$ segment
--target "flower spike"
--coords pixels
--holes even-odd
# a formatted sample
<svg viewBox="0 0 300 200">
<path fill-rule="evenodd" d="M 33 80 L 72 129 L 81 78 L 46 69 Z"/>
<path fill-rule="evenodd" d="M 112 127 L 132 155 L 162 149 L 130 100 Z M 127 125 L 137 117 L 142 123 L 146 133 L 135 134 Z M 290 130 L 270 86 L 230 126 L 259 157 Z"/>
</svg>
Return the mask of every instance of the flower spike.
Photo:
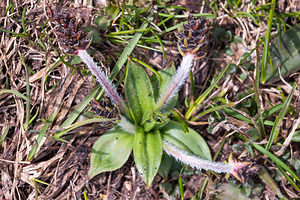
<svg viewBox="0 0 300 200">
<path fill-rule="evenodd" d="M 192 66 L 193 60 L 199 59 L 205 56 L 201 48 L 206 46 L 205 37 L 206 32 L 208 28 L 206 26 L 206 21 L 202 19 L 195 20 L 195 18 L 190 15 L 188 20 L 188 24 L 183 25 L 184 31 L 176 35 L 178 39 L 178 49 L 180 53 L 183 57 L 181 64 L 176 73 L 166 88 L 165 92 L 161 95 L 157 102 L 157 110 L 160 110 L 164 108 L 170 100 L 174 97 L 181 87 L 185 82 L 189 75 L 189 72 Z"/>
<path fill-rule="evenodd" d="M 205 41 L 206 37 L 206 33 L 208 29 L 206 25 L 207 24 L 206 20 L 204 20 L 201 18 L 196 20 L 191 14 L 188 19 L 188 24 L 183 25 L 184 30 L 183 32 L 176 35 L 178 39 L 178 49 L 181 55 L 184 56 L 188 54 L 193 54 L 195 60 L 198 59 L 203 58 L 205 55 L 203 48 L 206 47 L 207 43 Z"/>
<path fill-rule="evenodd" d="M 64 47 L 65 52 L 69 54 L 78 55 L 85 64 L 87 65 L 91 72 L 96 78 L 111 100 L 119 107 L 123 114 L 128 115 L 128 109 L 122 98 L 118 94 L 115 87 L 109 79 L 94 61 L 92 57 L 88 53 L 86 50 L 89 46 L 91 41 L 88 37 L 88 33 L 84 32 L 83 28 L 80 23 L 81 21 L 80 17 L 77 19 L 75 14 L 73 13 L 73 9 L 67 10 L 62 9 L 53 19 L 57 24 L 56 30 L 56 34 L 60 36 L 59 38 L 59 42 L 62 47 Z"/>
</svg>

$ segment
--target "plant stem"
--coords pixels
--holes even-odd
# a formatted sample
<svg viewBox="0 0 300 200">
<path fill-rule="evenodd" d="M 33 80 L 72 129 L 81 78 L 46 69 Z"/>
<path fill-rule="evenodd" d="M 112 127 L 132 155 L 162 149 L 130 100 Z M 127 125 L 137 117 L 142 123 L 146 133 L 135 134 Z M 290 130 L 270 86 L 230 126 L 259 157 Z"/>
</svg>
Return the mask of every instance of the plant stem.
<svg viewBox="0 0 300 200">
<path fill-rule="evenodd" d="M 176 159 L 184 163 L 184 164 L 188 165 L 197 169 L 201 169 L 210 170 L 214 171 L 218 173 L 229 173 L 233 172 L 234 168 L 234 166 L 230 164 L 219 162 L 214 162 L 207 160 L 191 155 L 184 151 L 180 150 L 164 141 L 163 142 L 163 150 L 167 153 L 172 156 Z"/>
<path fill-rule="evenodd" d="M 160 110 L 174 97 L 181 87 L 185 82 L 189 75 L 190 70 L 192 66 L 194 56 L 192 54 L 188 54 L 183 57 L 183 58 L 180 66 L 170 82 L 167 86 L 165 90 L 157 102 L 157 110 Z"/>
<path fill-rule="evenodd" d="M 129 113 L 128 110 L 127 106 L 124 102 L 123 100 L 118 94 L 115 87 L 109 79 L 93 60 L 93 58 L 88 54 L 86 50 L 79 50 L 78 49 L 77 54 L 81 59 L 88 67 L 92 73 L 96 78 L 113 102 L 119 107 L 121 111 L 125 114 Z"/>
</svg>

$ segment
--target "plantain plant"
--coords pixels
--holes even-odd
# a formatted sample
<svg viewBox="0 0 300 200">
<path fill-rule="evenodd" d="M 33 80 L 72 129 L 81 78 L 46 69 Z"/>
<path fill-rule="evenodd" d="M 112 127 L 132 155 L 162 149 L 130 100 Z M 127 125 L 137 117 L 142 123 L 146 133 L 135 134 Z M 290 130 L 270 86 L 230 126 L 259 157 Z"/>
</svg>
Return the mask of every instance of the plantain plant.
<svg viewBox="0 0 300 200">
<path fill-rule="evenodd" d="M 194 168 L 210 170 L 220 173 L 230 173 L 238 175 L 237 170 L 245 167 L 249 163 L 241 163 L 231 162 L 228 164 L 220 162 L 212 162 L 209 148 L 205 141 L 197 132 L 192 129 L 188 128 L 188 135 L 181 127 L 179 123 L 170 119 L 169 116 L 172 112 L 177 102 L 177 93 L 188 77 L 194 59 L 198 59 L 204 56 L 199 49 L 205 45 L 205 34 L 207 29 L 204 20 L 196 20 L 190 16 L 188 25 L 184 25 L 184 29 L 183 33 L 177 35 L 179 40 L 178 45 L 179 50 L 183 57 L 180 65 L 176 72 L 174 68 L 170 67 L 159 72 L 162 80 L 159 88 L 159 81 L 155 76 L 149 77 L 145 70 L 138 65 L 130 61 L 126 72 L 125 87 L 125 93 L 126 101 L 118 94 L 114 85 L 93 60 L 86 50 L 90 44 L 85 38 L 80 29 L 76 30 L 74 34 L 65 36 L 60 44 L 67 48 L 68 52 L 78 55 L 87 66 L 115 105 L 118 106 L 121 112 L 121 119 L 112 129 L 101 136 L 95 143 L 92 148 L 91 155 L 91 164 L 89 172 L 89 177 L 91 178 L 101 173 L 118 169 L 127 161 L 132 151 L 137 169 L 147 185 L 150 186 L 161 165 L 163 151 L 172 156 L 176 159 Z M 59 25 L 61 29 L 73 29 L 71 21 L 66 20 L 65 24 Z M 58 28 L 59 33 L 70 33 L 67 31 L 61 31 Z M 77 40 L 82 37 L 80 41 Z"/>
<path fill-rule="evenodd" d="M 176 94 L 181 85 L 185 82 L 189 74 L 193 59 L 193 55 L 189 54 L 184 56 L 181 65 L 174 76 L 170 78 L 170 72 L 174 69 L 168 68 L 159 72 L 162 76 L 162 83 L 160 88 L 154 87 L 156 77 L 149 78 L 145 70 L 133 62 L 130 62 L 127 76 L 125 82 L 125 96 L 128 104 L 124 103 L 113 88 L 105 89 L 107 93 L 119 108 L 123 114 L 120 121 L 114 128 L 103 135 L 96 141 L 92 149 L 91 158 L 91 167 L 89 171 L 89 177 L 93 177 L 98 174 L 107 171 L 112 171 L 121 167 L 127 160 L 133 150 L 134 161 L 139 172 L 148 186 L 151 184 L 160 167 L 163 151 L 180 161 L 193 167 L 213 170 L 217 172 L 224 172 L 229 173 L 233 170 L 232 166 L 228 164 L 211 162 L 211 156 L 210 151 L 204 139 L 195 131 L 190 128 L 188 135 L 183 131 L 179 123 L 169 119 L 168 116 L 172 111 L 176 103 L 177 98 Z M 78 55 L 84 60 L 81 50 L 80 49 Z M 109 84 L 101 83 L 103 88 Z"/>
</svg>

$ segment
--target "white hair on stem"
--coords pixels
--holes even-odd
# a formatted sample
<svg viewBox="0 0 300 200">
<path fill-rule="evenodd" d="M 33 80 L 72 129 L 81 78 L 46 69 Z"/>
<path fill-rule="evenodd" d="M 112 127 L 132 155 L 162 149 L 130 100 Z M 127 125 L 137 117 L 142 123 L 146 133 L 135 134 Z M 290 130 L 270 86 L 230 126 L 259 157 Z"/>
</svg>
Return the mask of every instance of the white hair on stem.
<svg viewBox="0 0 300 200">
<path fill-rule="evenodd" d="M 189 154 L 185 151 L 179 149 L 175 147 L 169 143 L 167 141 L 163 140 L 163 150 L 168 154 L 175 158 L 177 160 L 187 165 L 197 169 L 202 169 L 214 171 L 218 173 L 230 173 L 234 170 L 234 166 L 230 164 L 219 162 L 215 162 L 203 159 L 200 158 Z"/>
<path fill-rule="evenodd" d="M 121 116 L 121 119 L 119 123 L 118 124 L 119 127 L 124 131 L 131 134 L 132 135 L 134 135 L 136 131 L 136 129 L 134 125 L 125 118 L 127 117 Z"/>
<path fill-rule="evenodd" d="M 78 49 L 77 54 L 81 59 L 88 67 L 93 75 L 95 76 L 97 80 L 110 98 L 125 114 L 127 110 L 127 107 L 123 100 L 118 94 L 115 87 L 109 79 L 104 73 L 98 66 L 94 61 L 92 57 L 88 54 L 86 50 L 79 50 Z"/>
<path fill-rule="evenodd" d="M 194 57 L 192 54 L 188 54 L 184 56 L 183 57 L 183 58 L 179 68 L 177 69 L 176 73 L 172 78 L 172 79 L 166 87 L 165 91 L 162 94 L 159 98 L 157 102 L 157 109 L 160 110 L 165 106 L 166 106 L 169 101 L 175 96 L 181 87 L 185 82 L 189 75 L 190 70 L 192 66 L 193 58 Z"/>
</svg>

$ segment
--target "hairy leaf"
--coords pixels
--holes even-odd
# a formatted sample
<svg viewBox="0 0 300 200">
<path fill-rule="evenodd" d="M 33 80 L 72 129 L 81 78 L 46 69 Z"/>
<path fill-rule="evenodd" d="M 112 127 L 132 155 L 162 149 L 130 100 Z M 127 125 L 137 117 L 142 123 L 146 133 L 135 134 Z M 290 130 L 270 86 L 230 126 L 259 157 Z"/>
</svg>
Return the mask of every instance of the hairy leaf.
<svg viewBox="0 0 300 200">
<path fill-rule="evenodd" d="M 133 142 L 134 136 L 127 133 L 118 128 L 117 128 L 108 132 L 103 135 L 97 140 L 93 146 L 91 154 L 91 166 L 89 172 L 89 177 L 91 178 L 98 174 L 103 173 L 101 172 L 111 171 L 115 170 L 119 168 L 127 161 L 132 149 Z"/>
<path fill-rule="evenodd" d="M 147 74 L 144 69 L 136 64 L 131 62 L 129 67 L 128 74 L 126 79 L 125 88 L 125 95 L 128 102 L 129 107 L 133 115 L 136 125 L 137 123 L 138 125 L 142 118 L 143 114 L 150 112 L 152 112 L 155 108 L 155 104 L 154 95 L 151 83 L 149 78 Z"/>
<path fill-rule="evenodd" d="M 158 171 L 161 162 L 162 152 L 162 145 L 161 136 L 159 131 L 155 131 L 146 133 L 143 130 L 143 128 L 139 127 L 134 137 L 134 141 L 133 150 L 135 163 L 138 170 L 140 174 L 143 178 L 147 185 L 148 186 L 151 184 L 154 178 Z"/>
</svg>

